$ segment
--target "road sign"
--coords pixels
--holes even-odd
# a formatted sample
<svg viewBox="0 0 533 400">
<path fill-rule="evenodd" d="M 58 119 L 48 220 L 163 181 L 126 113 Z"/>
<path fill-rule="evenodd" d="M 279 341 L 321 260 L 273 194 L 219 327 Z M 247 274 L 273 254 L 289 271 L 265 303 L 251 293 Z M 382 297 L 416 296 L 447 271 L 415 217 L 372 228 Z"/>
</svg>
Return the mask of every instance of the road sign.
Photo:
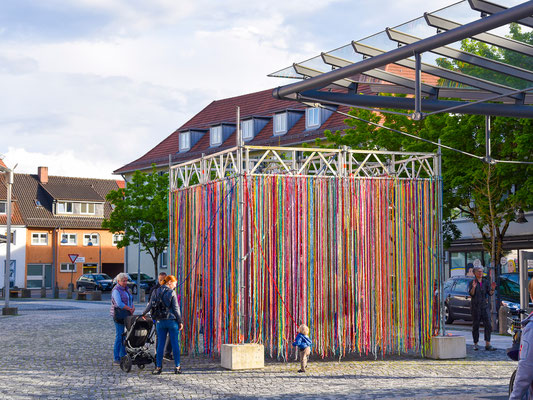
<svg viewBox="0 0 533 400">
<path fill-rule="evenodd" d="M 85 263 L 85 257 L 79 256 L 78 257 L 76 260 L 76 263 Z"/>
<path fill-rule="evenodd" d="M 77 258 L 78 258 L 78 254 L 68 254 L 69 257 L 72 263 L 75 263 Z"/>
</svg>

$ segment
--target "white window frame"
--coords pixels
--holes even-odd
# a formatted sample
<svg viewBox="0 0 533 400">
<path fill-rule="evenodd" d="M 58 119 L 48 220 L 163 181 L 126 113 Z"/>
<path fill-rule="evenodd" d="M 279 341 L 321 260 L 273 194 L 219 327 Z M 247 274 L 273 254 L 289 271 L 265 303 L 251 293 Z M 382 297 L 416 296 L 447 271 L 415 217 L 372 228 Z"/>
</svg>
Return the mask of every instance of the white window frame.
<svg viewBox="0 0 533 400">
<path fill-rule="evenodd" d="M 61 242 L 65 236 L 67 240 L 67 243 L 61 243 L 61 245 L 69 246 L 73 246 L 77 245 L 77 234 L 67 233 L 63 233 L 61 236 Z"/>
<path fill-rule="evenodd" d="M 124 234 L 113 234 L 112 243 L 113 246 L 117 246 L 117 242 L 122 240 L 124 236 Z"/>
<path fill-rule="evenodd" d="M 179 135 L 179 151 L 186 151 L 190 149 L 191 145 L 190 146 L 191 139 L 191 135 L 190 131 L 185 131 L 187 132 L 181 132 Z"/>
<path fill-rule="evenodd" d="M 34 245 L 41 245 L 45 246 L 48 245 L 48 233 L 44 232 L 33 232 L 31 238 L 31 244 Z M 44 243 L 43 241 L 44 238 Z"/>
<path fill-rule="evenodd" d="M 80 214 L 89 215 L 95 215 L 96 213 L 96 204 L 94 203 L 80 203 Z M 91 205 L 93 209 L 91 213 L 90 208 Z M 86 210 L 84 212 L 83 209 L 85 205 Z"/>
<path fill-rule="evenodd" d="M 245 140 L 250 140 L 254 138 L 254 121 L 253 119 L 249 119 L 247 120 L 243 120 L 241 123 L 241 129 L 242 139 Z"/>
<path fill-rule="evenodd" d="M 99 235 L 95 234 L 84 234 L 83 237 L 83 244 L 84 246 L 88 246 L 89 240 L 90 237 L 93 246 L 99 246 Z"/>
<path fill-rule="evenodd" d="M 281 135 L 287 133 L 288 115 L 287 111 L 282 113 L 278 113 L 274 114 L 274 135 Z"/>
<path fill-rule="evenodd" d="M 77 270 L 76 263 L 61 263 L 60 266 L 60 272 L 67 273 L 77 272 Z"/>
<path fill-rule="evenodd" d="M 1 215 L 5 215 L 7 212 L 7 201 L 0 201 L 0 213 Z"/>
<path fill-rule="evenodd" d="M 222 125 L 217 125 L 219 126 L 214 126 L 210 128 L 210 144 L 213 148 L 213 146 L 218 146 L 222 144 Z"/>
<path fill-rule="evenodd" d="M 73 214 L 74 206 L 73 202 L 57 202 L 56 205 L 56 214 Z M 67 209 L 67 205 L 70 204 L 71 210 L 72 211 L 68 211 Z M 60 206 L 64 207 L 63 208 L 63 211 L 60 211 Z"/>
<path fill-rule="evenodd" d="M 320 116 L 320 108 L 316 107 L 311 107 L 313 108 L 306 108 L 306 128 L 313 128 L 318 127 L 321 125 Z"/>
</svg>

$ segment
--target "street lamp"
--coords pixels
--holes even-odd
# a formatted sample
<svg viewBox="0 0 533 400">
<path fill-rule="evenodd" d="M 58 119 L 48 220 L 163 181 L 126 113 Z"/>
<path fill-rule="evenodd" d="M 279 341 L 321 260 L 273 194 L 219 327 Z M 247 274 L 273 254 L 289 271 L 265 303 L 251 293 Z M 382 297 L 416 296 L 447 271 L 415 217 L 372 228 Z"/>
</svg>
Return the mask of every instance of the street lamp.
<svg viewBox="0 0 533 400">
<path fill-rule="evenodd" d="M 99 254 L 99 261 L 97 271 L 97 273 L 101 273 L 101 237 L 99 233 L 95 232 L 94 232 L 90 234 L 88 244 L 86 245 L 91 246 L 93 246 L 94 245 L 92 241 L 92 235 L 98 235 Z"/>
<path fill-rule="evenodd" d="M 146 221 L 139 221 L 140 223 L 138 230 L 138 241 L 139 239 L 138 248 L 138 258 L 137 279 L 137 287 L 138 303 L 140 303 L 140 266 L 141 244 L 141 232 L 142 228 L 145 224 L 149 224 L 152 228 L 152 231 L 151 236 L 149 239 L 150 242 L 153 243 L 157 241 L 157 238 L 155 236 L 155 229 L 154 227 L 150 222 Z"/>
<path fill-rule="evenodd" d="M 6 174 L 7 199 L 6 210 L 6 226 L 7 230 L 6 235 L 6 249 L 4 283 L 4 298 L 5 304 L 2 313 L 3 315 L 12 314 L 17 314 L 17 308 L 10 308 L 9 305 L 10 276 L 11 262 L 11 250 L 10 246 L 11 242 L 11 219 L 12 211 L 11 207 L 12 197 L 12 187 L 14 180 L 14 176 L 13 169 L 9 169 L 1 165 L 0 166 L 0 171 Z"/>
</svg>

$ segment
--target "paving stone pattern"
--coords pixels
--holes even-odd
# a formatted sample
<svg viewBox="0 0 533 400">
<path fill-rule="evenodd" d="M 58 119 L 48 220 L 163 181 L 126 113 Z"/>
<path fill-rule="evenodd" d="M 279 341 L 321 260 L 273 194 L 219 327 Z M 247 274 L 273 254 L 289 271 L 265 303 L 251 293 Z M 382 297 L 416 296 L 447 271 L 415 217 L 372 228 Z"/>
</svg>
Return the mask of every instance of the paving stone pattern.
<svg viewBox="0 0 533 400">
<path fill-rule="evenodd" d="M 508 380 L 517 364 L 508 360 L 503 350 L 492 352 L 468 350 L 468 356 L 465 360 L 439 361 L 410 356 L 390 356 L 383 360 L 350 356 L 342 360 L 319 360 L 315 354 L 311 356 L 308 372 L 304 374 L 297 373 L 300 364 L 295 361 L 287 363 L 267 360 L 265 369 L 253 371 L 227 371 L 221 368 L 219 361 L 204 356 L 182 357 L 183 375 L 171 374 L 173 364 L 165 362 L 163 375 L 151 376 L 152 365 L 141 371 L 135 366 L 128 375 L 112 364 L 112 349 L 114 337 L 114 326 L 106 303 L 53 300 L 15 302 L 21 315 L 13 317 L 0 317 L 0 399 L 227 399 L 231 398 L 246 399 L 387 399 L 506 399 Z"/>
</svg>

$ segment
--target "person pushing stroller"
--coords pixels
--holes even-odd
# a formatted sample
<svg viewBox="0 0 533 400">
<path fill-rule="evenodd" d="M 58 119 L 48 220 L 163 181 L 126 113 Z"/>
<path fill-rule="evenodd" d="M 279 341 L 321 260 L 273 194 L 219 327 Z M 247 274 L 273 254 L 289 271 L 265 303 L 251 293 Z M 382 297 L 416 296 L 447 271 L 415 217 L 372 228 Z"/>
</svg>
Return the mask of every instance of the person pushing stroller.
<svg viewBox="0 0 533 400">
<path fill-rule="evenodd" d="M 161 281 L 161 287 L 153 291 L 149 301 L 142 315 L 144 315 L 150 312 L 152 319 L 156 321 L 157 342 L 156 359 L 156 367 L 151 373 L 155 375 L 161 374 L 164 350 L 167 334 L 169 335 L 174 357 L 175 368 L 173 373 L 178 374 L 182 373 L 180 362 L 179 333 L 183 328 L 181 316 L 175 291 L 177 280 L 173 275 L 168 275 Z"/>
</svg>

